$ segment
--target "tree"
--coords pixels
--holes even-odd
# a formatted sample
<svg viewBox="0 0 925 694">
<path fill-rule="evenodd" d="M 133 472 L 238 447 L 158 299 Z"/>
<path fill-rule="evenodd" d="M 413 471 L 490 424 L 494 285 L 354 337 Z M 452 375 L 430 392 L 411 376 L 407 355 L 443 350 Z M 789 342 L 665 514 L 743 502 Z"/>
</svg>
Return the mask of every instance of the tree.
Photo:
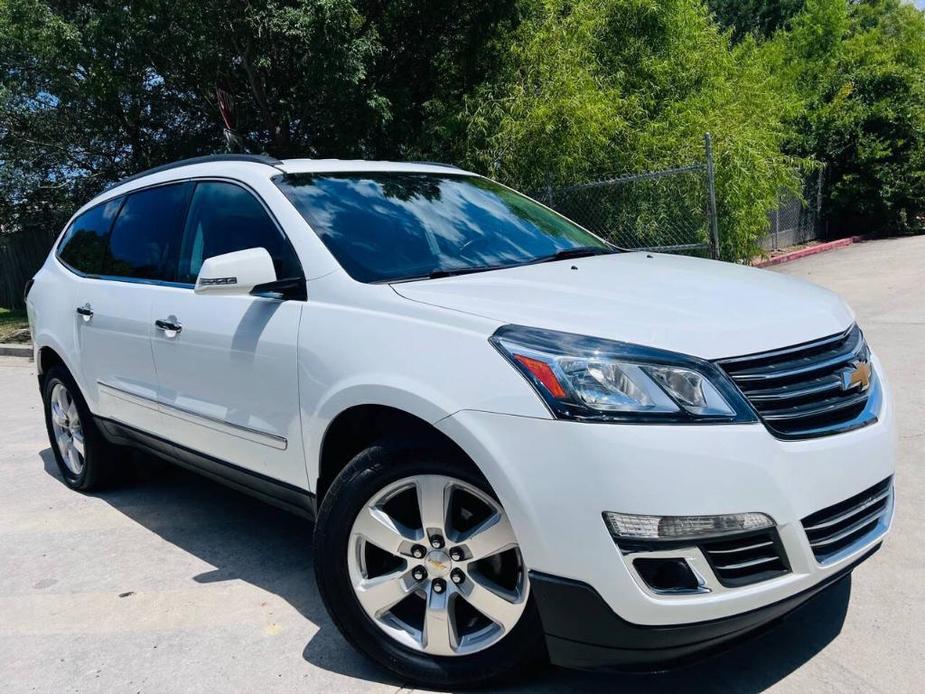
<svg viewBox="0 0 925 694">
<path fill-rule="evenodd" d="M 749 35 L 761 38 L 768 38 L 785 25 L 803 8 L 805 0 L 708 0 L 707 4 L 721 26 L 732 30 L 733 41 L 738 41 Z"/>
<path fill-rule="evenodd" d="M 841 233 L 896 232 L 925 227 L 925 15 L 911 5 L 895 0 L 870 0 L 848 4 L 841 0 L 807 0 L 805 11 L 794 19 L 792 30 L 775 37 L 766 50 L 777 55 L 782 77 L 798 91 L 804 104 L 793 124 L 787 147 L 795 153 L 826 163 L 825 207 L 832 228 Z"/>
<path fill-rule="evenodd" d="M 767 211 L 773 208 L 781 188 L 796 189 L 799 161 L 780 153 L 786 133 L 783 122 L 796 114 L 797 101 L 773 79 L 767 61 L 751 38 L 734 47 L 712 21 L 705 7 L 695 0 L 539 0 L 532 2 L 511 43 L 503 71 L 472 93 L 462 114 L 466 138 L 460 142 L 460 154 L 469 165 L 518 187 L 536 190 L 544 186 L 592 180 L 612 171 L 620 173 L 666 168 L 703 160 L 703 132 L 714 132 L 717 161 L 717 187 L 724 257 L 738 259 L 750 257 L 767 226 Z M 675 210 L 675 214 L 703 217 L 703 187 L 698 198 Z"/>
<path fill-rule="evenodd" d="M 279 156 L 400 157 L 427 151 L 419 142 L 435 136 L 426 129 L 427 113 L 450 110 L 490 69 L 493 44 L 517 16 L 515 0 L 481 4 L 457 0 L 277 0 L 253 4 L 244 0 L 136 0 L 127 4 L 99 0 L 0 0 L 0 222 L 5 230 L 58 227 L 75 207 L 113 180 L 163 162 L 225 149 L 217 94 L 232 108 L 231 124 L 246 150 Z"/>
</svg>

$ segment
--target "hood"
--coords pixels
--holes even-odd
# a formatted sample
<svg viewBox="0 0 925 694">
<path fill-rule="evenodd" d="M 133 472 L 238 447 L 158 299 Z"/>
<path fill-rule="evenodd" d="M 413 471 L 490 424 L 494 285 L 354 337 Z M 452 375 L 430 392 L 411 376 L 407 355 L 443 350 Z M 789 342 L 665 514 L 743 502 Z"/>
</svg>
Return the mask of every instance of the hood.
<svg viewBox="0 0 925 694">
<path fill-rule="evenodd" d="M 672 255 L 635 252 L 545 263 L 448 278 L 393 284 L 394 291 L 407 299 L 509 323 L 550 329 L 645 345 L 709 359 L 743 355 L 797 344 L 843 331 L 853 323 L 853 313 L 836 294 L 812 284 L 777 273 L 729 263 Z"/>
</svg>

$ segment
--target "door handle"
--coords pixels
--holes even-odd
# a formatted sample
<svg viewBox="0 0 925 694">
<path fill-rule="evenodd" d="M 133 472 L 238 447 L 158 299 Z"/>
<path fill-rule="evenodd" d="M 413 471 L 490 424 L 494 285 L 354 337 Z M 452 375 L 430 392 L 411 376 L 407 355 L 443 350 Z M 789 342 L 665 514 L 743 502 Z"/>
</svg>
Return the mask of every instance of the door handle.
<svg viewBox="0 0 925 694">
<path fill-rule="evenodd" d="M 76 312 L 83 318 L 84 322 L 88 322 L 92 317 L 94 313 L 90 304 L 86 302 L 84 305 L 76 308 Z"/>
<path fill-rule="evenodd" d="M 161 319 L 155 320 L 155 325 L 157 329 L 161 330 L 165 333 L 165 337 L 171 338 L 180 333 L 183 326 L 172 317 L 167 319 Z"/>
</svg>

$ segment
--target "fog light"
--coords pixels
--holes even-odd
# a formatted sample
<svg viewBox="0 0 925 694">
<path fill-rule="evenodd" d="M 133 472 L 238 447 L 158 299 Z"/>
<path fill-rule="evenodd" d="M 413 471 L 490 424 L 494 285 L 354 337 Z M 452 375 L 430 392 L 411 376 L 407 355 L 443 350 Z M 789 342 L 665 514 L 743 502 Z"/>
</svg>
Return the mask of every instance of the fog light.
<svg viewBox="0 0 925 694">
<path fill-rule="evenodd" d="M 772 527 L 775 522 L 764 513 L 749 513 L 709 516 L 653 516 L 605 512 L 603 516 L 609 530 L 615 539 L 638 540 L 688 540 L 719 536 Z"/>
<path fill-rule="evenodd" d="M 651 589 L 657 592 L 692 592 L 700 589 L 700 583 L 685 559 L 663 559 L 659 558 L 653 559 L 637 558 L 633 563 L 639 575 Z"/>
</svg>

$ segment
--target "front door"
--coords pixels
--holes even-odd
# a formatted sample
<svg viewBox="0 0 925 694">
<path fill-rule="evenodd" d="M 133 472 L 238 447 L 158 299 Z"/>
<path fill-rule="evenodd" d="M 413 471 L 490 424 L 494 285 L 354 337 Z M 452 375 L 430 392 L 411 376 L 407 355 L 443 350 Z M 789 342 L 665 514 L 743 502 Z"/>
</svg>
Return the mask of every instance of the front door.
<svg viewBox="0 0 925 694">
<path fill-rule="evenodd" d="M 263 247 L 270 253 L 279 279 L 303 275 L 296 254 L 261 202 L 245 188 L 225 181 L 198 181 L 191 200 L 180 252 L 178 280 L 186 286 L 166 289 L 155 297 L 152 317 L 156 324 L 152 345 L 158 380 L 158 396 L 168 435 L 174 443 L 189 450 L 305 489 L 307 480 L 301 439 L 297 365 L 297 337 L 303 303 L 245 296 L 196 295 L 191 287 L 205 258 L 248 248 Z"/>
</svg>

